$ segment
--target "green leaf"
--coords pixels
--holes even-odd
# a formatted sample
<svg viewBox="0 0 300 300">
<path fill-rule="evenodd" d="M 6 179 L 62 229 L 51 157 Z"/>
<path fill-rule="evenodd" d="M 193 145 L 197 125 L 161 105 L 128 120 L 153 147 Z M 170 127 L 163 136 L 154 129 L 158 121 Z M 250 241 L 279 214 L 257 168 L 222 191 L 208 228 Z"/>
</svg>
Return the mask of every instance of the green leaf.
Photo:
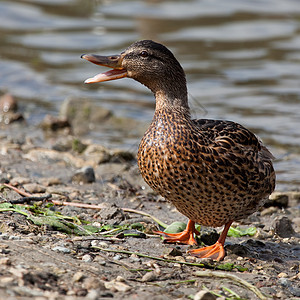
<svg viewBox="0 0 300 300">
<path fill-rule="evenodd" d="M 166 233 L 177 233 L 181 232 L 186 229 L 186 223 L 182 222 L 173 222 L 173 223 L 166 227 L 167 228 L 163 231 Z"/>
<path fill-rule="evenodd" d="M 241 228 L 239 227 L 230 227 L 230 228 L 227 235 L 230 237 L 236 237 L 247 236 L 245 235 L 251 236 L 255 235 L 256 231 L 257 231 L 256 227 Z"/>
</svg>

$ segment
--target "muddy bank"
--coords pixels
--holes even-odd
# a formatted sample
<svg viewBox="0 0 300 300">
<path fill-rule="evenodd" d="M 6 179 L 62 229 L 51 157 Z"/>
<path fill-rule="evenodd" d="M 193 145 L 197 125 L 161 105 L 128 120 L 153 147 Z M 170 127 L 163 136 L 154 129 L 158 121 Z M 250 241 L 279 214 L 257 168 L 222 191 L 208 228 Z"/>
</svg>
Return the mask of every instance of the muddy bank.
<svg viewBox="0 0 300 300">
<path fill-rule="evenodd" d="M 21 121 L 2 127 L 0 161 L 2 184 L 7 183 L 35 197 L 51 195 L 47 200 L 34 201 L 29 199 L 25 204 L 10 204 L 23 199 L 16 191 L 1 185 L 0 240 L 0 298 L 15 299 L 101 299 L 105 298 L 124 299 L 230 299 L 295 299 L 300 297 L 299 276 L 300 249 L 299 244 L 300 220 L 299 210 L 300 196 L 299 191 L 275 192 L 265 207 L 245 220 L 233 225 L 244 229 L 256 227 L 255 235 L 251 236 L 229 237 L 226 244 L 227 255 L 221 264 L 189 257 L 186 253 L 190 246 L 165 244 L 151 232 L 160 226 L 151 216 L 167 224 L 177 221 L 187 222 L 186 218 L 177 212 L 172 206 L 146 186 L 139 173 L 134 152 L 106 148 L 74 134 L 72 124 L 62 123 L 57 127 L 28 127 L 25 121 Z M 213 243 L 218 236 L 217 231 L 202 228 L 202 235 L 198 242 Z M 95 205 L 100 209 L 77 207 L 71 203 Z M 73 205 L 52 205 L 51 200 Z M 112 121 L 109 112 L 103 118 Z"/>
</svg>

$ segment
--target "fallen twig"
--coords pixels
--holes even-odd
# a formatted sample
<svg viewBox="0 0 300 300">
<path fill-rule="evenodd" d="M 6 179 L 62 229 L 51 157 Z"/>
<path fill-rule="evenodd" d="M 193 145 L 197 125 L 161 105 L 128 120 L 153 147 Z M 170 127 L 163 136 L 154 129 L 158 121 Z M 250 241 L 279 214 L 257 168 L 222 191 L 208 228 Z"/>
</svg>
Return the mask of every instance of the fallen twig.
<svg viewBox="0 0 300 300">
<path fill-rule="evenodd" d="M 42 201 L 50 199 L 52 196 L 53 195 L 49 194 L 48 195 L 36 197 L 34 196 L 28 197 L 24 197 L 14 200 L 10 200 L 9 202 L 13 204 L 22 204 L 27 203 L 27 204 L 32 201 Z"/>
<path fill-rule="evenodd" d="M 19 194 L 25 197 L 32 197 L 32 194 L 28 193 L 17 188 L 11 185 L 12 184 L 3 183 L 3 185 L 13 190 Z"/>
<path fill-rule="evenodd" d="M 51 198 L 51 195 L 42 196 L 40 197 L 36 197 L 31 194 L 21 190 L 9 184 L 4 183 L 3 185 L 13 190 L 22 196 L 24 196 L 24 198 L 18 199 L 19 202 L 14 202 L 10 201 L 11 203 L 16 204 L 20 204 L 25 203 L 31 201 L 36 201 L 47 200 Z M 82 208 L 97 209 L 102 209 L 106 207 L 107 207 L 105 203 L 103 203 L 96 205 L 87 204 L 83 203 L 71 202 L 62 201 L 54 200 L 50 200 L 53 204 L 57 205 L 66 206 L 70 206 Z"/>
<path fill-rule="evenodd" d="M 137 256 L 151 259 L 156 260 L 162 261 L 170 263 L 174 263 L 192 266 L 204 268 L 215 269 L 219 269 L 223 270 L 225 268 L 221 265 L 211 264 L 204 262 L 206 263 L 195 263 L 179 261 L 167 259 L 159 257 L 156 257 L 141 253 L 137 252 L 134 252 L 123 250 L 108 249 L 96 246 L 92 246 L 92 248 L 97 249 L 101 251 L 118 253 L 132 255 L 137 255 Z"/>
<path fill-rule="evenodd" d="M 122 208 L 123 211 L 128 212 L 134 213 L 149 217 L 158 224 L 164 228 L 166 228 L 168 225 L 157 218 L 156 217 L 149 214 L 145 212 L 136 210 L 135 209 L 127 208 Z"/>
<path fill-rule="evenodd" d="M 193 274 L 200 277 L 206 277 L 225 278 L 231 280 L 238 283 L 242 285 L 256 294 L 259 299 L 263 300 L 267 300 L 268 297 L 264 296 L 259 290 L 259 289 L 245 280 L 244 280 L 240 278 L 235 275 L 229 273 L 221 272 L 213 272 L 209 270 L 205 270 L 207 271 L 197 271 L 194 273 Z"/>
<path fill-rule="evenodd" d="M 55 200 L 51 200 L 52 203 L 56 205 L 65 206 L 70 206 L 82 208 L 93 209 L 102 209 L 107 207 L 108 206 L 104 203 L 98 204 L 99 205 L 94 205 L 82 203 L 72 202 L 68 202 Z"/>
</svg>

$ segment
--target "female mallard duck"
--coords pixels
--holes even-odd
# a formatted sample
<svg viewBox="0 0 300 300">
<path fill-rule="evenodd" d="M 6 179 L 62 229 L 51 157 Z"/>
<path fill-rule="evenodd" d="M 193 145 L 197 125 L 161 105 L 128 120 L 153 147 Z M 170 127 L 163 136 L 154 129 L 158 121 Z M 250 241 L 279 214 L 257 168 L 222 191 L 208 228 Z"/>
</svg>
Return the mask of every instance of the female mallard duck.
<svg viewBox="0 0 300 300">
<path fill-rule="evenodd" d="M 225 256 L 224 245 L 228 230 L 232 222 L 246 217 L 258 210 L 275 188 L 275 174 L 272 163 L 273 156 L 256 136 L 241 125 L 230 121 L 201 119 L 197 120 L 191 119 L 188 100 L 185 74 L 181 66 L 172 53 L 164 46 L 150 40 L 143 40 L 133 44 L 119 55 L 109 56 L 100 56 L 86 53 L 82 58 L 99 65 L 113 68 L 111 70 L 88 79 L 84 83 L 92 83 L 118 79 L 125 77 L 133 78 L 146 86 L 154 93 L 156 100 L 156 107 L 154 116 L 151 124 L 141 140 L 138 153 L 138 164 L 144 180 L 156 191 L 175 205 L 179 212 L 190 218 L 187 227 L 183 232 L 175 234 L 159 233 L 166 237 L 167 242 L 179 242 L 193 245 L 197 243 L 194 237 L 196 232 L 195 223 L 214 227 L 225 226 L 219 239 L 214 245 L 189 251 L 189 253 L 198 257 L 209 257 L 219 261 Z"/>
</svg>

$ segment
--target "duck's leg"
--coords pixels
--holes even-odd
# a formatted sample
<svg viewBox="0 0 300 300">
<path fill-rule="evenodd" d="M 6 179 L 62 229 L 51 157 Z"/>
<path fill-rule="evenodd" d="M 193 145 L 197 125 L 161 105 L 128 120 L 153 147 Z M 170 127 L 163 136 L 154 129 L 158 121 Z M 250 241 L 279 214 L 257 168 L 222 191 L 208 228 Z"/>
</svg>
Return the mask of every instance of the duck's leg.
<svg viewBox="0 0 300 300">
<path fill-rule="evenodd" d="M 231 222 L 226 223 L 222 232 L 217 242 L 213 245 L 198 249 L 194 249 L 187 252 L 193 256 L 194 256 L 202 258 L 211 258 L 215 260 L 219 261 L 223 259 L 225 255 L 224 245 L 227 234 L 230 227 L 233 221 L 229 221 Z"/>
<path fill-rule="evenodd" d="M 173 243 L 177 242 L 185 244 L 194 245 L 198 244 L 197 243 L 194 237 L 194 233 L 199 236 L 199 232 L 196 230 L 195 226 L 195 222 L 191 220 L 189 220 L 187 226 L 185 230 L 179 233 L 167 233 L 160 231 L 155 231 L 155 233 L 157 233 L 165 237 L 164 241 Z"/>
</svg>

